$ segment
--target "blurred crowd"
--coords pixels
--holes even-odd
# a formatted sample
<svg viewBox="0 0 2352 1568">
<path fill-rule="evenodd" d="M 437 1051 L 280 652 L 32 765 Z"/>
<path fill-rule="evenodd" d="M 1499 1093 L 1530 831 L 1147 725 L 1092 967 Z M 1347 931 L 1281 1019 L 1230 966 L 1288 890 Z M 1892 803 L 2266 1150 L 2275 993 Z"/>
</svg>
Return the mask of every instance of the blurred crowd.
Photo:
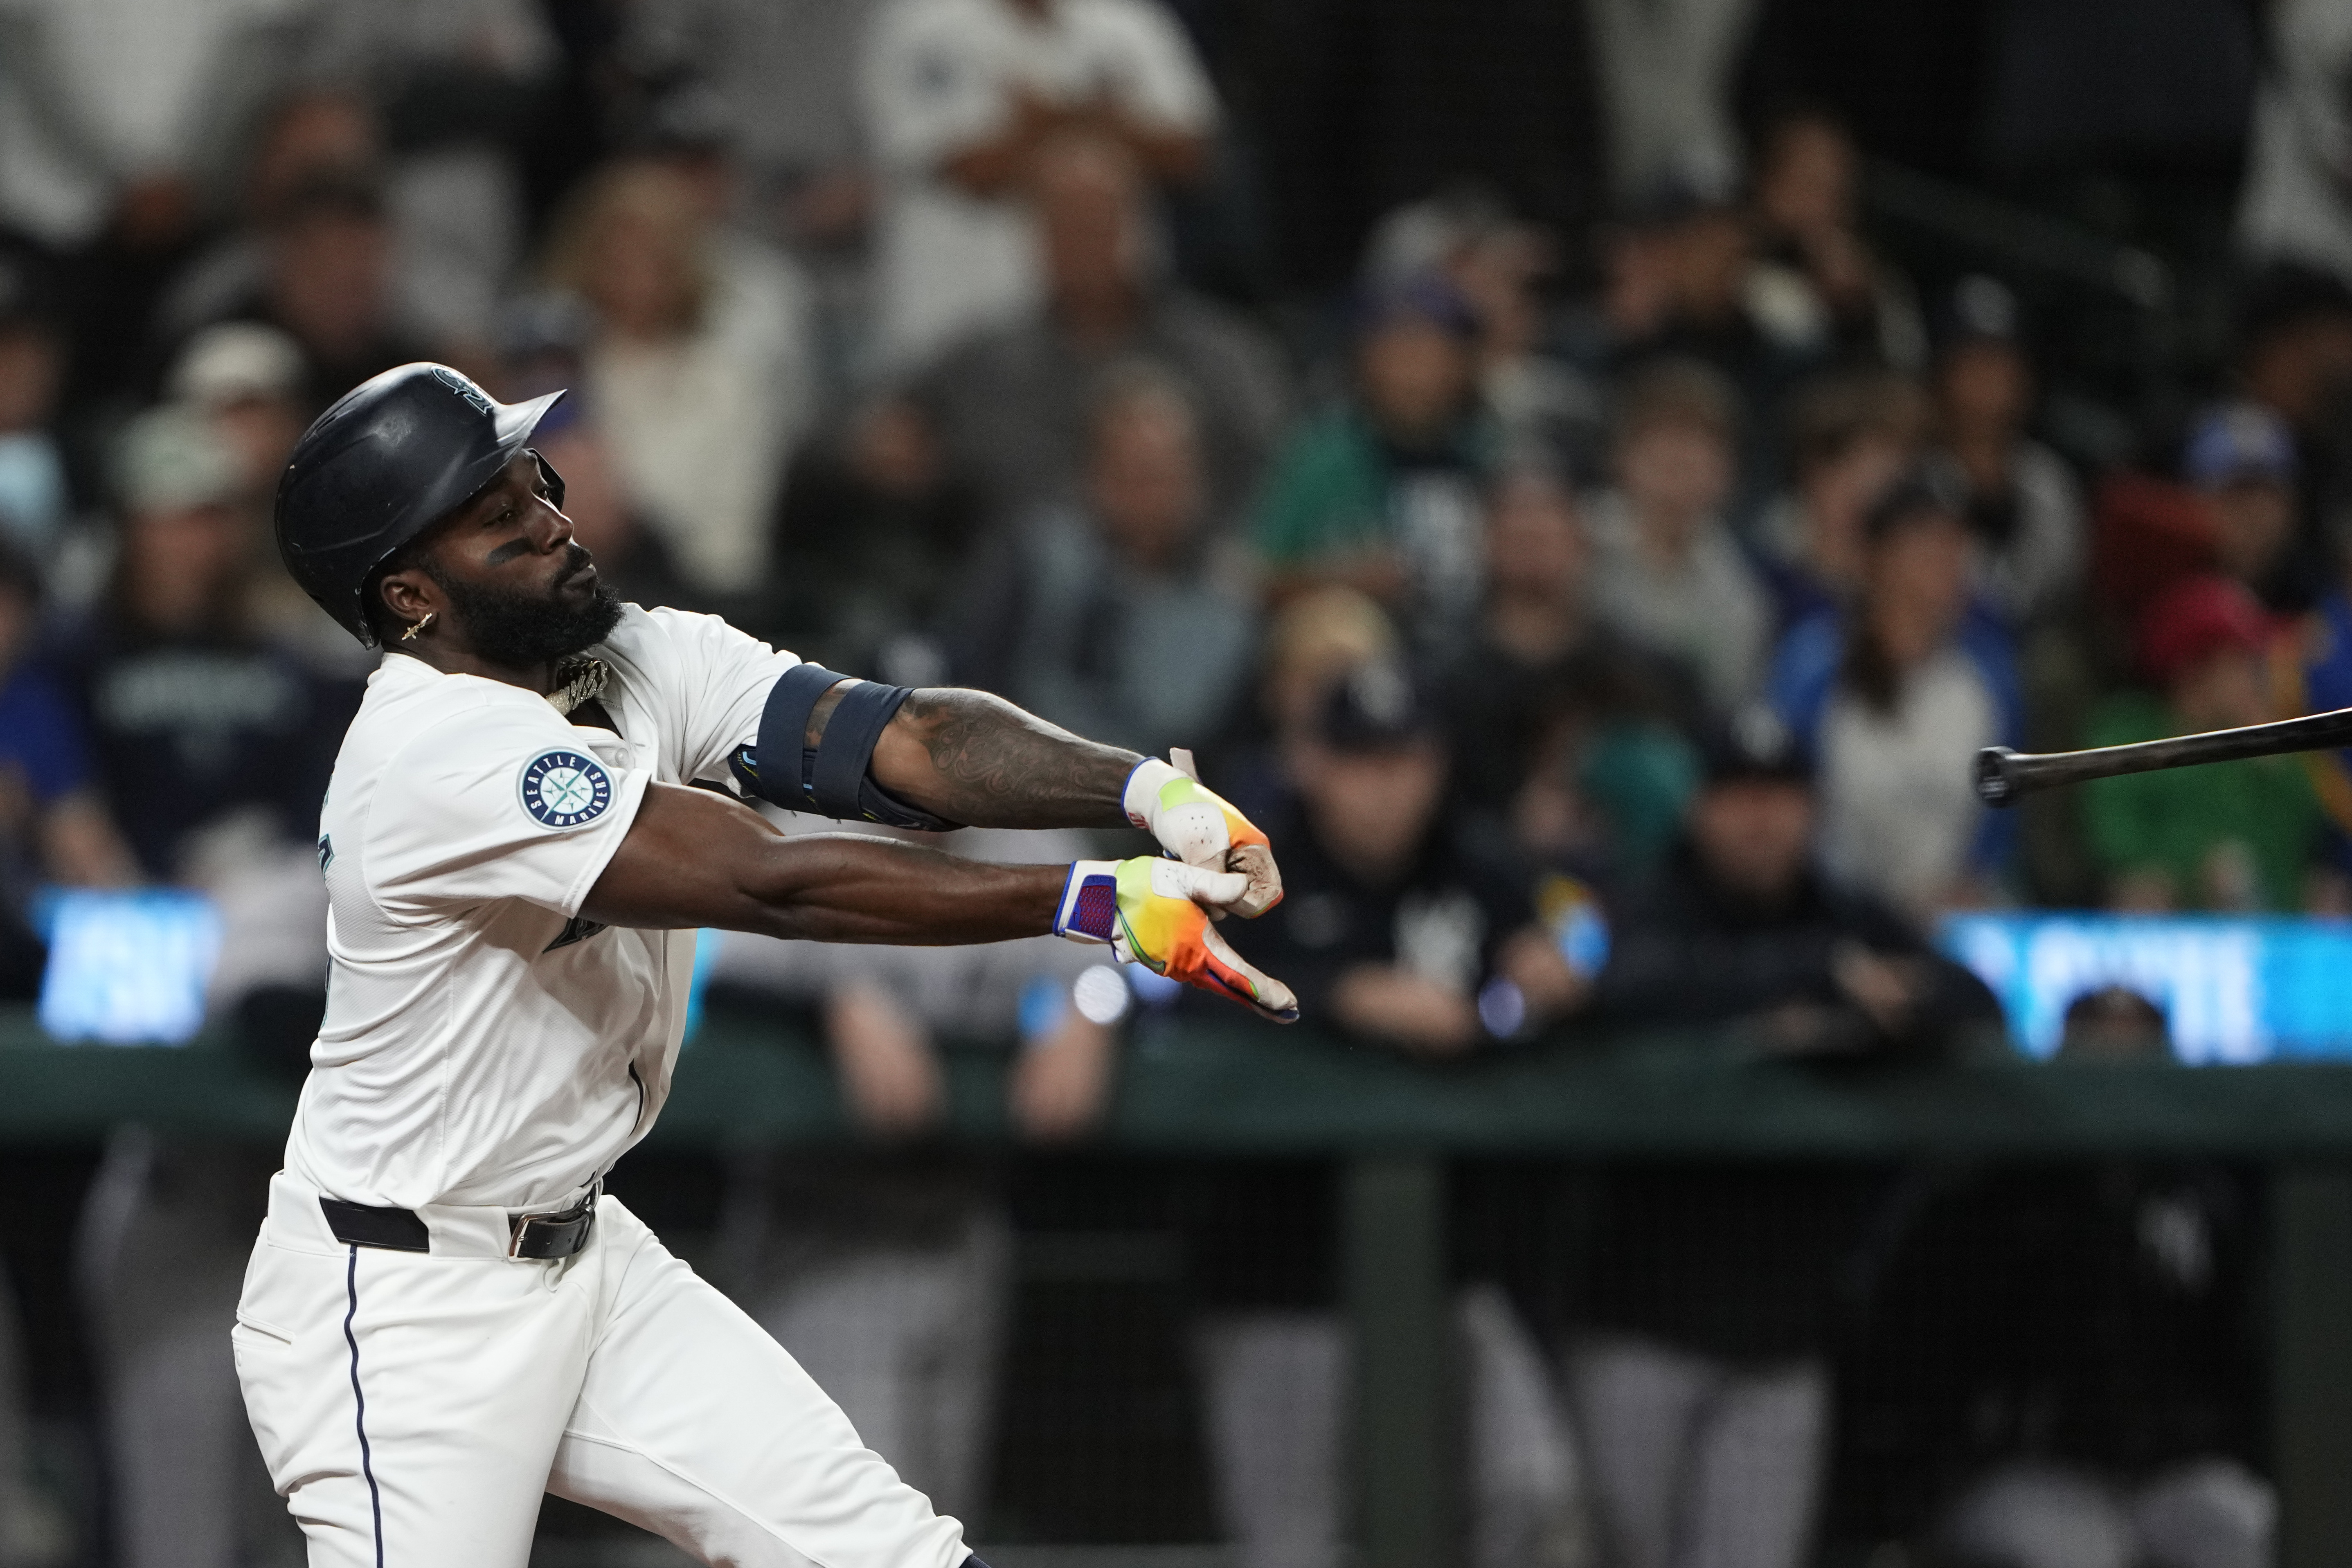
<svg viewBox="0 0 2352 1568">
<path fill-rule="evenodd" d="M 2335 755 L 2115 779 L 2021 819 L 1979 809 L 1968 766 L 1979 746 L 2130 742 L 2352 704 L 2352 259 L 2342 6 L 2284 0 L 2258 97 L 2222 355 L 2159 417 L 2053 418 L 2044 392 L 2063 298 L 1993 265 L 1906 272 L 1865 221 L 1863 148 L 1838 112 L 1800 97 L 1733 112 L 1728 66 L 1753 5 L 1591 0 L 1606 213 L 1570 233 L 1474 181 L 1430 184 L 1372 223 L 1339 287 L 1272 292 L 1238 284 L 1197 231 L 1253 191 L 1197 14 L 1147 0 L 11 0 L 0 5 L 0 996 L 37 988 L 39 889 L 171 883 L 208 890 L 228 918 L 215 1005 L 289 1062 L 307 1047 L 325 966 L 312 826 L 337 743 L 373 662 L 291 587 L 267 527 L 275 475 L 306 421 L 364 376 L 420 357 L 451 362 L 510 400 L 570 388 L 541 431 L 578 536 L 630 599 L 707 610 L 845 673 L 988 688 L 1075 731 L 1154 754 L 1178 745 L 1281 847 L 1287 901 L 1234 941 L 1329 1026 L 1428 1059 L 1516 1048 L 1561 1023 L 1740 1026 L 1791 1057 L 1933 1056 L 2000 1022 L 1989 994 L 1931 946 L 1941 914 L 2022 904 L 2352 915 L 2352 772 Z M 1481 1563 L 1570 1562 L 1588 1537 L 1623 1568 L 1795 1564 L 1811 1539 L 1834 1400 L 1823 1357 L 1828 1282 L 1887 1198 L 1858 1177 L 1788 1177 L 1804 1235 L 1760 1250 L 1745 1238 L 1772 1181 L 1731 1172 L 1617 1183 L 1599 1232 L 1685 1247 L 1672 1298 L 1596 1286 L 1558 1342 L 1475 1291 L 1462 1304 L 1481 1394 Z M 973 1510 L 1010 1261 L 992 1173 L 932 1150 L 841 1167 L 746 1161 L 730 1177 L 730 1282 L 945 1508 Z M 93 1188 L 81 1247 L 111 1409 L 121 1561 L 226 1564 L 250 1536 L 223 1322 L 257 1191 L 226 1153 L 123 1134 Z M 813 1006 L 863 1125 L 904 1139 L 943 1115 L 942 1039 L 1018 1036 L 1015 1121 L 1034 1139 L 1077 1137 L 1101 1114 L 1123 1018 L 1179 1004 L 1045 942 L 965 955 L 825 952 L 721 942 L 714 984 Z M 2125 1458 L 2009 1429 L 1934 1440 L 1953 1563 L 2213 1568 L 2261 1560 L 2268 1497 L 2211 1422 L 2183 1417 Z M 1257 1280 L 1203 1315 L 1199 1343 L 1223 1507 L 1250 1568 L 1336 1562 L 1345 1357 L 1325 1286 Z M 2210 1285 L 2221 1198 L 2154 1183 L 2048 1199 L 2122 1289 L 2150 1289 L 2134 1236 L 2186 1293 Z M 2127 996 L 2089 996 L 2069 1037 L 2091 1052 L 2159 1048 L 2163 1024 Z M 37 1511 L 0 1483 L 0 1562 L 38 1561 Z M 2107 1531 L 2111 1556 L 2032 1556 L 2047 1519 Z M 1018 837 L 960 852 L 1047 859 L 1074 850 Z M 1248 1204 L 1311 1211 L 1328 1195 L 1272 1184 Z M 1916 1304 L 1921 1332 L 1971 1337 L 1942 1300 Z M 2116 1348 L 2196 1382 L 2177 1345 Z M 1928 1203 L 2000 1212 L 1997 1189 Z"/>
</svg>

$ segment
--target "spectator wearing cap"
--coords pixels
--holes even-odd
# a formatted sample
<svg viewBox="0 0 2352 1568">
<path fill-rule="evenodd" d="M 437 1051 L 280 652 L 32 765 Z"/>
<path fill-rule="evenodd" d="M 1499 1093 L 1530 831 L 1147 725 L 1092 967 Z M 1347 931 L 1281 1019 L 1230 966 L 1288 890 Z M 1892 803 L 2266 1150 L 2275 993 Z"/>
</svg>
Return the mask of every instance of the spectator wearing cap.
<svg viewBox="0 0 2352 1568">
<path fill-rule="evenodd" d="M 1705 1564 L 1789 1568 L 1806 1561 L 1829 1448 L 1832 1307 L 1839 1269 L 1861 1241 L 1881 1178 L 1782 1166 L 1617 1171 L 1601 1181 L 1571 1324 L 1565 1381 L 1580 1419 L 1610 1561 L 1654 1568 Z M 1594 1016 L 1635 1027 L 1734 1027 L 1769 1053 L 1863 1057 L 1936 1052 L 1962 1028 L 1998 1026 L 1998 1005 L 1973 975 L 1933 952 L 1902 914 L 1816 866 L 1818 807 L 1803 747 L 1771 711 L 1751 705 L 1710 727 L 1704 748 L 1706 773 L 1674 854 L 1657 879 L 1612 908 L 1610 950 L 1591 998 Z"/>
<path fill-rule="evenodd" d="M 266 504 L 272 496 L 294 444 L 308 421 L 302 393 L 306 369 L 300 346 L 282 330 L 256 321 L 226 321 L 200 330 L 183 345 L 166 374 L 165 390 L 168 401 L 204 412 L 237 456 L 244 494 Z"/>
<path fill-rule="evenodd" d="M 1606 446 L 1605 405 L 1600 383 L 1552 352 L 1550 311 L 1541 289 L 1559 270 L 1558 247 L 1546 228 L 1516 218 L 1500 198 L 1478 186 L 1460 187 L 1394 209 L 1382 218 L 1367 247 L 1363 275 L 1374 285 L 1428 273 L 1444 274 L 1461 291 L 1479 322 L 1477 382 L 1481 397 L 1496 422 L 1500 447 L 1508 452 L 1538 455 L 1564 465 L 1581 481 L 1598 479 Z"/>
<path fill-rule="evenodd" d="M 1112 139 L 1066 133 L 1037 148 L 1027 188 L 1038 231 L 1045 297 L 1013 320 L 967 336 L 918 373 L 907 390 L 932 420 L 958 469 L 979 483 L 994 520 L 1008 522 L 1043 505 L 1076 505 L 1085 489 L 1090 404 L 1104 381 L 1139 363 L 1179 384 L 1197 412 L 1209 525 L 1221 531 L 1232 529 L 1288 419 L 1292 394 L 1276 351 L 1260 331 L 1231 310 L 1180 285 L 1167 271 L 1152 243 L 1149 175 L 1129 148 Z"/>
<path fill-rule="evenodd" d="M 1771 606 L 1764 584 L 1723 518 L 1737 468 L 1738 405 L 1735 392 L 1719 373 L 1700 362 L 1676 359 L 1656 362 L 1636 374 L 1622 393 L 1614 450 L 1615 488 L 1596 500 L 1591 511 L 1597 558 L 1594 601 L 1600 616 L 1632 642 L 1687 667 L 1708 702 L 1727 706 L 1751 694 L 1760 678 L 1773 629 Z"/>
<path fill-rule="evenodd" d="M 1285 904 L 1233 939 L 1255 963 L 1286 963 L 1306 1006 L 1351 1033 L 1418 1055 L 1442 1058 L 1516 1036 L 1575 1002 L 1582 985 L 1536 920 L 1523 874 L 1469 844 L 1443 812 L 1449 760 L 1441 721 L 1423 687 L 1399 664 L 1372 663 L 1353 669 L 1330 689 L 1310 732 L 1288 753 L 1290 795 L 1281 815 L 1288 824 Z"/>
<path fill-rule="evenodd" d="M 1039 147 L 1067 132 L 1107 137 L 1125 145 L 1154 183 L 1190 184 L 1203 172 L 1219 110 L 1214 89 L 1181 26 L 1154 0 L 902 0 L 879 11 L 868 31 L 858 78 L 866 130 L 882 185 L 876 235 L 877 358 L 890 372 L 919 364 L 963 334 L 1015 319 L 1043 296 L 1036 231 L 1022 199 Z"/>
<path fill-rule="evenodd" d="M 2126 910 L 2288 910 L 2301 907 L 2322 823 L 2317 798 L 2302 758 L 2250 759 L 2100 781 L 2084 788 L 2082 810 L 2089 844 L 2106 879 L 2109 903 Z M 2260 722 L 2273 717 L 2264 667 L 2273 628 L 2259 603 L 2238 582 L 2216 575 L 2185 580 L 2153 601 L 2140 616 L 2137 659 L 2151 689 L 2118 694 L 2094 714 L 2085 743 L 2103 746 Z"/>
<path fill-rule="evenodd" d="M 1880 369 L 1851 368 L 1817 376 L 1798 388 L 1790 400 L 1788 428 L 1792 486 L 1766 508 L 1755 531 L 1756 556 L 1774 595 L 1778 630 L 1852 604 L 1861 591 L 1866 551 L 1864 521 L 1871 506 L 1905 470 L 1916 453 L 1925 419 L 1918 389 L 1907 377 Z"/>
<path fill-rule="evenodd" d="M 1591 546 L 1573 495 L 1558 473 L 1523 464 L 1505 470 L 1486 491 L 1486 591 L 1475 636 L 1443 679 L 1444 707 L 1454 739 L 1455 799 L 1465 811 L 1516 821 L 1521 843 L 1569 862 L 1640 866 L 1678 820 L 1686 791 L 1686 754 L 1678 731 L 1695 718 L 1701 700 L 1682 667 L 1643 650 L 1598 616 L 1592 604 Z"/>
<path fill-rule="evenodd" d="M 258 530 L 253 514 L 240 506 L 243 478 L 237 455 L 200 412 L 167 405 L 140 416 L 122 435 L 115 458 L 115 486 L 121 509 L 120 552 L 104 600 L 61 632 L 53 655 L 93 742 L 98 780 L 146 875 L 163 880 L 201 879 L 208 851 L 236 840 L 309 845 L 335 748 L 358 697 L 356 687 L 320 677 L 253 629 L 249 601 Z M 208 829 L 232 830 L 217 842 L 205 837 Z"/>
<path fill-rule="evenodd" d="M 2301 548 L 2298 534 L 2298 464 L 2293 434 L 2282 417 L 2262 405 L 2241 401 L 2209 409 L 2193 424 L 2182 452 L 2182 477 L 2203 497 L 2211 526 L 2212 556 L 2219 572 L 2246 585 L 2273 609 L 2291 611 L 2305 608 L 2315 595 L 2316 584 L 2308 552 Z"/>
<path fill-rule="evenodd" d="M 1255 637 L 1255 606 L 1235 585 L 1220 578 L 1210 559 L 1201 422 L 1181 384 L 1139 365 L 1104 384 L 1095 406 L 1085 506 L 1049 506 L 1023 520 L 1010 538 L 978 565 L 960 607 L 959 678 L 1003 693 L 1050 722 L 1150 755 L 1211 739 L 1247 679 Z M 1166 679 L 1178 667 L 1187 671 L 1181 683 Z"/>
<path fill-rule="evenodd" d="M 2034 369 L 2021 335 L 2016 297 L 2000 281 L 1979 274 L 1958 283 L 1943 317 L 1931 375 L 1937 445 L 1954 461 L 1967 491 L 1968 520 L 1978 539 L 1981 594 L 2015 624 L 2046 614 L 2078 584 L 2085 562 L 2085 524 L 2080 488 L 2064 459 L 2026 433 L 2036 395 Z"/>
<path fill-rule="evenodd" d="M 1441 278 L 1427 275 L 1368 290 L 1359 300 L 1352 395 L 1302 426 L 1277 456 L 1255 509 L 1253 540 L 1279 595 L 1318 584 L 1336 583 L 1358 588 L 1398 611 L 1420 632 L 1447 629 L 1475 605 L 1478 579 L 1477 477 L 1492 454 L 1492 428 L 1475 395 L 1476 321 L 1458 291 Z"/>
<path fill-rule="evenodd" d="M 2021 698 L 2012 644 L 1999 622 L 1970 604 L 1974 545 L 1958 488 L 1940 468 L 1924 465 L 1899 481 L 1865 514 L 1862 591 L 1851 609 L 1823 613 L 1790 629 L 1776 655 L 1768 690 L 1771 703 L 1816 760 L 1822 797 L 1822 854 L 1828 873 L 1924 921 L 1943 909 L 1984 899 L 2010 846 L 2005 821 L 1985 813 L 1969 784 L 1970 760 L 1983 745 L 2015 742 L 2022 729 Z"/>
<path fill-rule="evenodd" d="M 66 468 L 53 425 L 68 347 L 54 311 L 53 291 L 45 262 L 28 246 L 0 245 L 0 539 L 45 566 L 55 554 L 70 517 L 71 502 Z"/>
</svg>

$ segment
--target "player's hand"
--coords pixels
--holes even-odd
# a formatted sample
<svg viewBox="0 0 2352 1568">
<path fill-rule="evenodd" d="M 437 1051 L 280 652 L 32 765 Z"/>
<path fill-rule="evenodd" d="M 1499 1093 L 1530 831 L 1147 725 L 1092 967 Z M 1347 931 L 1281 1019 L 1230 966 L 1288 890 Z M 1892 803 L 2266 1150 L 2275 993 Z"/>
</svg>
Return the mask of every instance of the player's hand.
<svg viewBox="0 0 2352 1568">
<path fill-rule="evenodd" d="M 1160 974 L 1243 1003 L 1261 1016 L 1285 1024 L 1298 1017 L 1297 998 L 1289 988 L 1244 961 L 1217 933 L 1209 916 L 1213 909 L 1238 906 L 1249 889 L 1245 872 L 1207 870 L 1175 860 L 1146 856 L 1121 861 L 1080 861 L 1072 865 L 1054 932 L 1076 941 L 1108 943 L 1120 961 L 1141 963 Z"/>
<path fill-rule="evenodd" d="M 1266 836 L 1228 803 L 1171 763 L 1147 758 L 1131 773 L 1121 803 L 1132 825 L 1153 833 L 1167 853 L 1188 865 L 1211 871 L 1240 873 L 1245 879 L 1242 896 L 1230 901 L 1205 900 L 1211 908 L 1253 920 L 1282 901 L 1281 876 Z"/>
</svg>

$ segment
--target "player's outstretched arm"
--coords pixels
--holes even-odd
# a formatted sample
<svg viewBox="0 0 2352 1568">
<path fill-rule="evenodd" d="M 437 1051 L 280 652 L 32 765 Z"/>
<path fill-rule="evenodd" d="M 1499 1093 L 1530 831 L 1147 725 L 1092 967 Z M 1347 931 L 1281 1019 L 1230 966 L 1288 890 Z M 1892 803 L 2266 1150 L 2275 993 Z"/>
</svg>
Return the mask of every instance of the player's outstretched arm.
<svg viewBox="0 0 2352 1568">
<path fill-rule="evenodd" d="M 1249 881 L 1244 873 L 1211 871 L 1159 858 L 1050 866 L 1003 866 L 970 861 L 919 847 L 863 836 L 823 835 L 787 837 L 748 808 L 710 791 L 651 784 L 626 836 L 583 904 L 582 914 L 607 924 L 657 929 L 710 926 L 785 938 L 915 945 L 974 943 L 1049 933 L 1111 946 L 1118 958 L 1236 1000 L 1272 1018 L 1295 1019 L 1297 1001 L 1286 988 L 1244 962 L 1216 935 L 1206 909 L 1241 902 Z"/>
<path fill-rule="evenodd" d="M 1219 906 L 1254 919 L 1281 900 L 1280 877 L 1267 837 L 1226 802 L 1168 763 L 1082 739 L 990 694 L 963 689 L 929 688 L 912 691 L 877 740 L 868 771 L 874 782 L 889 794 L 948 820 L 971 826 L 1024 828 L 1131 825 L 1153 832 L 1168 853 L 1196 868 L 1243 872 L 1248 881 L 1241 898 Z M 824 722 L 824 703 L 812 721 Z"/>
<path fill-rule="evenodd" d="M 1066 879 L 1066 866 L 1001 866 L 962 859 L 928 848 L 868 836 L 830 834 L 786 837 L 751 809 L 711 791 L 651 784 L 624 841 L 591 890 L 581 912 L 605 924 L 659 929 L 709 926 L 784 938 L 917 945 L 982 942 L 1050 933 Z"/>
</svg>

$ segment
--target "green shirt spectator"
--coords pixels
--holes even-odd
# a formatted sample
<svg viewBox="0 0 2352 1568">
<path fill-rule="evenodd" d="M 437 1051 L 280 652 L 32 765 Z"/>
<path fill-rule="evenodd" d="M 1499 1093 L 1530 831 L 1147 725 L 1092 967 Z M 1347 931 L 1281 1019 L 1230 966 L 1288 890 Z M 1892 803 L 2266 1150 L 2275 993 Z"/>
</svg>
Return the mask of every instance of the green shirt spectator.
<svg viewBox="0 0 2352 1568">
<path fill-rule="evenodd" d="M 2322 822 L 2316 795 L 2299 759 L 2289 756 L 2222 763 L 2105 779 L 2084 787 L 2084 810 L 2093 853 L 2109 874 L 2116 902 L 2131 907 L 2289 910 L 2300 907 L 2305 872 Z M 2150 693 L 2128 693 L 2111 699 L 2095 712 L 2086 744 L 2104 746 L 2168 737 L 2204 728 L 2179 716 L 2165 700 Z"/>
<path fill-rule="evenodd" d="M 1359 588 L 1424 631 L 1465 621 L 1475 611 L 1482 569 L 1477 485 L 1492 436 L 1475 394 L 1474 320 L 1457 293 L 1442 279 L 1423 277 L 1372 291 L 1360 302 L 1349 397 L 1303 426 L 1277 455 L 1255 511 L 1253 540 L 1279 593 L 1333 583 Z"/>
</svg>

